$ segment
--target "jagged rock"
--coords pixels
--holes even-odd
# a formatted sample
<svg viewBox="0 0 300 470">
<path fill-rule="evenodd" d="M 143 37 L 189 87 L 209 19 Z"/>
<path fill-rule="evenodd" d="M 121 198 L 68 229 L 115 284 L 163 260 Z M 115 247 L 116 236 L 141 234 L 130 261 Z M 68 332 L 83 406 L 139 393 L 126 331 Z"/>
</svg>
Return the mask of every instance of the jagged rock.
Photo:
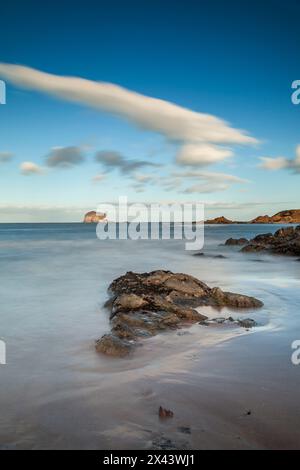
<svg viewBox="0 0 300 470">
<path fill-rule="evenodd" d="M 141 338 L 153 336 L 162 331 L 179 328 L 183 325 L 204 321 L 208 318 L 194 308 L 208 305 L 214 307 L 226 306 L 238 308 L 257 308 L 264 304 L 255 298 L 223 291 L 219 288 L 211 288 L 197 278 L 181 273 L 176 274 L 169 271 L 154 271 L 140 274 L 129 272 L 113 281 L 109 288 L 111 299 L 105 304 L 111 309 L 111 334 L 105 335 L 96 343 L 96 349 L 100 352 L 114 356 L 124 356 L 129 353 Z"/>
<path fill-rule="evenodd" d="M 97 352 L 100 352 L 105 354 L 111 356 L 123 357 L 128 355 L 131 351 L 133 347 L 131 343 L 123 339 L 121 339 L 117 336 L 110 334 L 102 336 L 103 337 L 96 342 L 96 348 Z"/>
<path fill-rule="evenodd" d="M 226 306 L 238 308 L 255 308 L 262 307 L 263 303 L 256 298 L 238 294 L 227 292 L 223 292 L 219 287 L 211 289 L 211 296 L 215 301 L 217 305 L 222 306 Z"/>
<path fill-rule="evenodd" d="M 276 231 L 274 235 L 270 233 L 268 234 L 259 235 L 253 238 L 246 246 L 242 248 L 242 252 L 269 252 L 275 254 L 289 255 L 298 256 L 300 255 L 300 226 L 292 227 L 282 228 Z"/>
</svg>

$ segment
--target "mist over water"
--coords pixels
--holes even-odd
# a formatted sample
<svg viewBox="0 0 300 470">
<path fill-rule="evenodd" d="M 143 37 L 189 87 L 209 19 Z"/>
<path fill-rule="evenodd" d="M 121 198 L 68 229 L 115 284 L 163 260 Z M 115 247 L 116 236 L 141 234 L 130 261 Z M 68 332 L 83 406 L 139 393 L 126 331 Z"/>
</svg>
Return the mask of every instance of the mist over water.
<svg viewBox="0 0 300 470">
<path fill-rule="evenodd" d="M 260 405 L 269 397 L 270 415 L 272 408 L 272 397 L 280 397 L 282 407 L 278 419 L 281 426 L 290 421 L 291 435 L 297 440 L 299 436 L 292 431 L 294 420 L 299 419 L 296 390 L 300 385 L 300 368 L 291 364 L 291 342 L 300 338 L 300 322 L 299 311 L 300 263 L 293 258 L 256 254 L 241 254 L 236 248 L 220 246 L 228 237 L 252 237 L 259 233 L 274 232 L 279 226 L 249 225 L 205 226 L 204 257 L 184 249 L 185 240 L 97 240 L 95 225 L 75 224 L 0 224 L 0 338 L 7 343 L 7 365 L 0 367 L 0 447 L 8 448 L 150 448 L 158 437 L 168 436 L 185 448 L 213 447 L 212 442 L 218 444 L 223 429 L 233 418 L 217 408 L 219 401 L 211 402 L 213 396 L 221 394 L 228 410 L 234 408 L 231 400 L 236 392 L 236 406 L 245 409 L 254 396 Z M 262 309 L 244 312 L 206 310 L 210 317 L 254 318 L 260 326 L 250 331 L 238 328 L 192 326 L 183 330 L 184 334 L 169 332 L 146 340 L 131 359 L 113 359 L 97 354 L 94 348 L 94 341 L 109 330 L 109 314 L 103 307 L 110 282 L 127 271 L 143 271 L 163 269 L 192 274 L 211 286 L 255 296 L 265 303 Z M 275 445 L 278 438 L 274 425 L 267 438 L 248 432 L 237 445 L 244 447 Z M 175 409 L 175 419 L 165 427 L 157 421 L 157 407 L 164 403 Z M 180 425 L 191 425 L 194 431 L 189 438 L 179 435 L 177 430 Z M 221 441 L 228 447 L 238 430 Z M 287 430 L 285 434 L 286 446 L 293 439 Z M 226 258 L 213 258 L 221 253 Z"/>
</svg>

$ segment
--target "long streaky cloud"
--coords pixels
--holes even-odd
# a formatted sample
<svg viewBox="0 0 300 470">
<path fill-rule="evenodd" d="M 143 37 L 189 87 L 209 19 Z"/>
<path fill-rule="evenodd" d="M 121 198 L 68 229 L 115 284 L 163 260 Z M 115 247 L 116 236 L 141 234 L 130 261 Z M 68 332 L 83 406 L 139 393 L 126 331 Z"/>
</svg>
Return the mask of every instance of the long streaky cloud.
<svg viewBox="0 0 300 470">
<path fill-rule="evenodd" d="M 122 117 L 145 129 L 160 133 L 170 140 L 187 144 L 200 145 L 197 147 L 184 147 L 183 152 L 178 154 L 179 163 L 192 165 L 213 163 L 229 156 L 229 150 L 221 147 L 218 152 L 217 145 L 254 144 L 258 142 L 255 138 L 249 136 L 246 132 L 232 127 L 226 122 L 215 116 L 203 113 L 196 112 L 164 100 L 146 96 L 126 89 L 115 84 L 93 81 L 81 78 L 54 75 L 23 66 L 0 63 L 0 77 L 18 86 L 46 93 L 68 101 L 74 102 L 114 114 Z"/>
</svg>

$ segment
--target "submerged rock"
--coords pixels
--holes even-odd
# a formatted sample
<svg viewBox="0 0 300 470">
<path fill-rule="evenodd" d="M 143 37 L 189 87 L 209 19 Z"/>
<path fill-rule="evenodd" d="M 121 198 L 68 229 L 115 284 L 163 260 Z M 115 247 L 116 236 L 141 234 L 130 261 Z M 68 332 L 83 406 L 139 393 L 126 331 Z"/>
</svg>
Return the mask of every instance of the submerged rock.
<svg viewBox="0 0 300 470">
<path fill-rule="evenodd" d="M 159 408 L 159 416 L 161 419 L 168 418 L 172 418 L 174 415 L 173 411 L 166 409 L 161 406 Z"/>
<path fill-rule="evenodd" d="M 180 328 L 189 324 L 204 322 L 208 317 L 197 311 L 194 307 L 207 306 L 217 307 L 224 306 L 238 308 L 256 308 L 264 305 L 260 301 L 252 297 L 223 291 L 219 288 L 211 288 L 195 277 L 184 274 L 161 270 L 143 274 L 129 272 L 113 281 L 109 287 L 110 299 L 105 305 L 111 310 L 111 334 L 107 334 L 97 341 L 96 346 L 97 351 L 113 356 L 127 356 L 141 338 L 153 336 L 162 331 Z"/>
<path fill-rule="evenodd" d="M 229 238 L 225 243 L 226 246 L 240 246 L 245 245 L 250 242 L 249 241 L 247 238 L 240 238 L 236 239 L 232 238 Z"/>
<path fill-rule="evenodd" d="M 246 319 L 238 320 L 238 324 L 242 327 L 249 329 L 250 328 L 257 326 L 257 323 L 252 319 L 248 318 Z"/>
</svg>

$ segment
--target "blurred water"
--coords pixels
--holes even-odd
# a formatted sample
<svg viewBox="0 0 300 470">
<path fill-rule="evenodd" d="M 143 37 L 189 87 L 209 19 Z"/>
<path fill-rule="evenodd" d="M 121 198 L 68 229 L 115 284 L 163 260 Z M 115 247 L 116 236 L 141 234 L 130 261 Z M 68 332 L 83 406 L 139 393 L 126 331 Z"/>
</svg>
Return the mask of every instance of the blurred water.
<svg viewBox="0 0 300 470">
<path fill-rule="evenodd" d="M 131 430 L 129 443 L 135 442 L 138 448 L 149 444 L 133 419 L 128 416 L 128 406 L 136 407 L 139 400 L 144 407 L 148 392 L 143 389 L 143 383 L 154 381 L 157 385 L 169 374 L 175 374 L 179 383 L 181 375 L 193 368 L 192 358 L 201 352 L 201 358 L 217 344 L 238 344 L 250 335 L 257 344 L 265 344 L 271 338 L 277 338 L 272 347 L 279 356 L 283 349 L 289 369 L 290 344 L 300 333 L 299 307 L 300 263 L 293 259 L 257 254 L 240 254 L 237 249 L 219 245 L 230 237 L 252 237 L 259 233 L 274 232 L 279 226 L 249 225 L 205 226 L 205 256 L 194 256 L 192 252 L 186 251 L 182 240 L 133 241 L 127 240 L 114 240 L 98 241 L 94 225 L 74 224 L 0 224 L 0 338 L 7 344 L 7 365 L 0 367 L 0 444 L 4 447 L 37 448 L 103 448 L 118 439 L 120 449 L 130 445 L 124 436 L 124 429 Z M 113 279 L 129 270 L 142 272 L 155 269 L 165 269 L 192 274 L 212 286 L 256 296 L 266 304 L 261 310 L 247 312 L 246 316 L 256 319 L 260 326 L 250 332 L 241 329 L 207 328 L 194 325 L 186 335 L 179 336 L 173 332 L 147 340 L 132 359 L 118 360 L 95 354 L 94 341 L 109 329 L 108 314 L 102 306 L 107 297 L 106 289 Z M 231 315 L 231 311 L 211 312 L 212 316 Z M 139 399 L 132 393 L 133 385 L 140 391 Z M 224 254 L 223 260 L 212 256 Z M 300 366 L 296 380 L 299 385 Z M 244 315 L 233 311 L 235 317 Z"/>
</svg>

